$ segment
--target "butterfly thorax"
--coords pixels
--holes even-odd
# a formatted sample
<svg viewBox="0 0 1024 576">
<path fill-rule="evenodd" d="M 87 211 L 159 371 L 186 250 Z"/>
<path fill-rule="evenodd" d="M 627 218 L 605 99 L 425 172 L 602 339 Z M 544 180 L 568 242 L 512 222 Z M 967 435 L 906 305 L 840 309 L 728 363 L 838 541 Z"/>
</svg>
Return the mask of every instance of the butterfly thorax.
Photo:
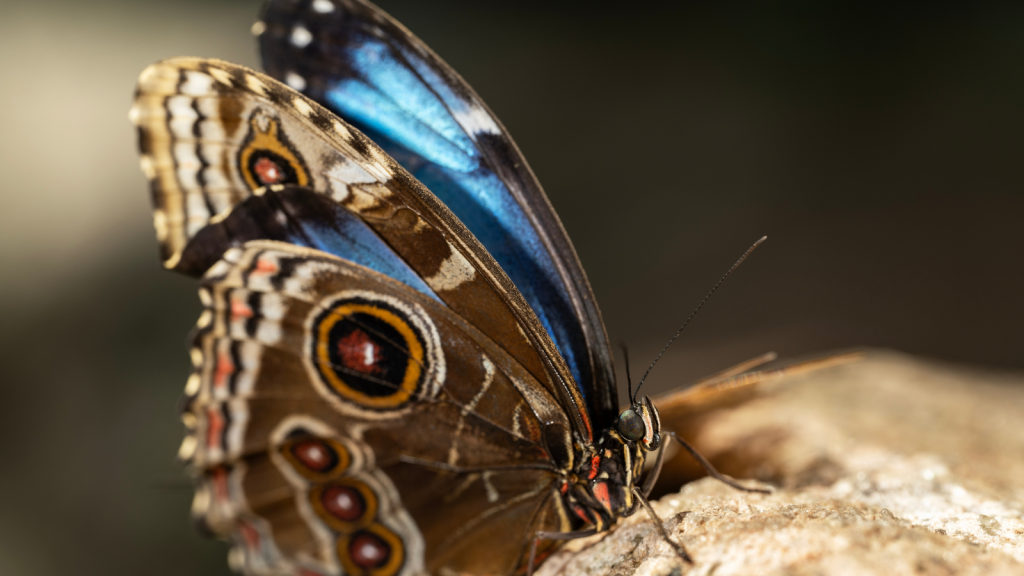
<svg viewBox="0 0 1024 576">
<path fill-rule="evenodd" d="M 657 411 L 647 397 L 624 411 L 615 427 L 604 430 L 596 443 L 589 445 L 577 445 L 574 470 L 563 478 L 559 491 L 563 517 L 569 517 L 572 529 L 592 528 L 598 531 L 606 530 L 619 518 L 633 514 L 641 506 L 633 491 L 642 473 L 647 452 L 658 448 L 660 441 L 660 424 Z"/>
</svg>

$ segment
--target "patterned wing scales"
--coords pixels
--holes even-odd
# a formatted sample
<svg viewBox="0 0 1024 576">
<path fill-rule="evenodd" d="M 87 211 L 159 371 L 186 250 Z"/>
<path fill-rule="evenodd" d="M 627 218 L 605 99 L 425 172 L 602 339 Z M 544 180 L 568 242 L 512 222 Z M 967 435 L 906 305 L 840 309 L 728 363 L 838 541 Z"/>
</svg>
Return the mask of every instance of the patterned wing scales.
<svg viewBox="0 0 1024 576">
<path fill-rule="evenodd" d="M 365 136 L 316 103 L 275 80 L 239 66 L 212 60 L 178 58 L 155 64 L 142 73 L 131 118 L 139 128 L 142 169 L 151 181 L 155 224 L 166 267 L 197 275 L 207 270 L 229 246 L 239 246 L 274 227 L 264 219 L 264 226 L 240 229 L 238 223 L 255 219 L 254 197 L 278 194 L 284 198 L 271 211 L 289 231 L 268 237 L 315 247 L 358 262 L 356 240 L 337 233 L 345 214 L 357 220 L 392 252 L 391 261 L 402 262 L 429 292 L 503 348 L 560 399 L 573 419 L 573 428 L 586 439 L 593 438 L 589 412 L 567 366 L 539 319 L 501 268 L 459 220 L 435 196 Z M 299 189 L 309 190 L 339 210 L 330 226 L 317 226 L 305 218 L 296 217 L 287 197 Z M 361 263 L 384 261 L 372 256 Z"/>
<path fill-rule="evenodd" d="M 316 100 L 362 130 L 443 201 L 474 234 L 508 274 L 538 316 L 568 364 L 598 426 L 610 424 L 616 415 L 612 360 L 600 314 L 580 262 L 542 188 L 507 131 L 465 81 L 407 29 L 372 4 L 358 0 L 273 0 L 266 4 L 256 29 L 266 72 Z"/>
<path fill-rule="evenodd" d="M 234 540 L 233 564 L 250 574 L 371 574 L 375 576 L 437 572 L 509 573 L 519 567 L 530 532 L 564 528 L 552 500 L 557 454 L 548 449 L 554 442 L 570 443 L 570 422 L 552 395 L 490 339 L 434 299 L 371 270 L 325 254 L 279 242 L 251 242 L 242 249 L 231 249 L 205 276 L 201 293 L 206 308 L 199 321 L 192 354 L 196 370 L 187 385 L 185 419 L 190 431 L 182 450 L 200 475 L 193 514 L 215 533 Z"/>
</svg>

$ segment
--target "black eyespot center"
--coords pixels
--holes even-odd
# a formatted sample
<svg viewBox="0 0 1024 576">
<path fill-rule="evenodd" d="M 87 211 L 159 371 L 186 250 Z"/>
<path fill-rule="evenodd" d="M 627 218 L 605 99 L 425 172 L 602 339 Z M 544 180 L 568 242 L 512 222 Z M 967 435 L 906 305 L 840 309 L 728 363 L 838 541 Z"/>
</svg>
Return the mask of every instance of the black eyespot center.
<svg viewBox="0 0 1024 576">
<path fill-rule="evenodd" d="M 646 432 L 645 428 L 645 424 L 641 416 L 631 408 L 625 410 L 620 414 L 617 427 L 619 432 L 622 437 L 629 441 L 638 441 L 644 437 Z"/>
</svg>

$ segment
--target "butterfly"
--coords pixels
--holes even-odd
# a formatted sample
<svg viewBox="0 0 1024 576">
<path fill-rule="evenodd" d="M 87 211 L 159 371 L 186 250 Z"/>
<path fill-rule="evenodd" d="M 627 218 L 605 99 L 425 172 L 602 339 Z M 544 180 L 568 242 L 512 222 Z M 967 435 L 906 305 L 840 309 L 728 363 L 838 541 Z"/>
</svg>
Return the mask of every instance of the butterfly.
<svg viewBox="0 0 1024 576">
<path fill-rule="evenodd" d="M 152 65 L 140 75 L 131 120 L 137 125 L 141 167 L 150 182 L 154 224 L 164 267 L 200 278 L 203 308 L 190 345 L 193 371 L 186 384 L 182 414 L 187 433 L 179 454 L 196 472 L 193 515 L 203 528 L 233 542 L 231 566 L 250 574 L 403 576 L 423 573 L 508 574 L 528 572 L 565 539 L 592 535 L 644 507 L 656 518 L 647 501 L 673 433 L 663 430 L 656 402 L 630 389 L 630 406 L 619 412 L 611 346 L 585 273 L 548 199 L 510 135 L 465 81 L 408 30 L 374 6 L 360 0 L 270 0 L 255 27 L 267 75 L 216 59 L 174 58 Z M 677 413 L 767 376 L 728 380 L 752 364 L 664 400 Z M 644 464 L 657 451 L 655 468 L 645 475 Z"/>
</svg>

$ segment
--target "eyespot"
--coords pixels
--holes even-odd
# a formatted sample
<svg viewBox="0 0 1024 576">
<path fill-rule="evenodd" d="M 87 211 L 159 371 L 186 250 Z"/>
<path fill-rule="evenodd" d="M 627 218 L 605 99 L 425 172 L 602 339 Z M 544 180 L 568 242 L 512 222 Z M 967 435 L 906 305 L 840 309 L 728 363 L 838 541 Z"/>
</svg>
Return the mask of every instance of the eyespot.
<svg viewBox="0 0 1024 576">
<path fill-rule="evenodd" d="M 339 557 L 346 574 L 370 576 L 393 576 L 399 572 L 405 562 L 405 548 L 400 537 L 382 524 L 376 523 L 352 534 L 343 534 L 338 540 L 337 546 Z"/>
<path fill-rule="evenodd" d="M 400 407 L 415 399 L 424 379 L 425 353 L 424 338 L 404 315 L 377 302 L 346 300 L 338 303 L 320 317 L 315 326 L 317 340 L 313 351 L 315 364 L 320 375 L 335 393 L 349 401 L 365 407 L 381 410 Z"/>
<path fill-rule="evenodd" d="M 282 443 L 278 448 L 279 452 L 291 465 L 293 469 L 303 476 L 312 479 L 327 479 L 342 473 L 348 468 L 351 462 L 351 456 L 345 447 L 333 440 L 306 434 L 297 434 Z"/>
<path fill-rule="evenodd" d="M 638 441 L 644 437 L 646 432 L 644 422 L 641 416 L 631 408 L 625 410 L 620 414 L 618 419 L 617 428 L 621 436 L 629 441 Z"/>
<path fill-rule="evenodd" d="M 285 136 L 278 119 L 270 116 L 258 110 L 249 121 L 250 130 L 238 156 L 238 168 L 251 191 L 255 191 L 266 186 L 281 184 L 293 184 L 304 186 L 308 184 L 310 179 L 305 164 L 298 151 Z"/>
<path fill-rule="evenodd" d="M 346 291 L 323 301 L 307 318 L 306 364 L 317 390 L 343 412 L 373 419 L 393 418 L 409 410 L 414 403 L 434 397 L 444 377 L 444 360 L 436 328 L 422 309 L 388 296 L 362 291 Z"/>
<path fill-rule="evenodd" d="M 314 487 L 309 494 L 310 503 L 320 519 L 333 529 L 342 533 L 351 533 L 372 524 L 378 512 L 378 499 L 372 488 L 363 482 L 350 477 L 341 477 L 332 482 Z"/>
</svg>

